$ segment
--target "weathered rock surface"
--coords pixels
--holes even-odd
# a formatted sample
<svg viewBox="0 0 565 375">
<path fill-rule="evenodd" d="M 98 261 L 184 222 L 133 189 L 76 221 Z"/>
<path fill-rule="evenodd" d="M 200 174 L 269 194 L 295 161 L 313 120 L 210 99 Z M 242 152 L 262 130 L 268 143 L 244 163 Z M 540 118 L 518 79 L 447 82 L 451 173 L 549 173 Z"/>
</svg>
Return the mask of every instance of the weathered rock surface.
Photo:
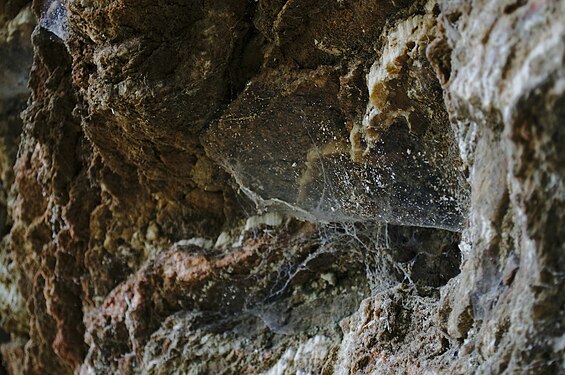
<svg viewBox="0 0 565 375">
<path fill-rule="evenodd" d="M 243 0 L 185 1 L 0 0 L 0 285 L 0 348 L 5 371 L 11 374 L 171 374 L 211 374 L 504 373 L 547 374 L 565 372 L 565 229 L 565 151 L 565 3 L 557 1 L 365 1 Z"/>
</svg>

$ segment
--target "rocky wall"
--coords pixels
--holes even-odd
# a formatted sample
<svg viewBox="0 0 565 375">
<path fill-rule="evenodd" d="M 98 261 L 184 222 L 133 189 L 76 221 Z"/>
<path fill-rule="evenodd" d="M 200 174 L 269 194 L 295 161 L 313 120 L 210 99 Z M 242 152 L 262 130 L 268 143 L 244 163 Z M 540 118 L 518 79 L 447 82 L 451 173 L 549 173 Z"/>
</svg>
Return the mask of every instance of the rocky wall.
<svg viewBox="0 0 565 375">
<path fill-rule="evenodd" d="M 50 0 L 33 2 L 0 0 L 0 276 L 0 348 L 5 371 L 11 374 L 286 374 L 559 373 L 565 370 L 565 246 L 564 216 L 565 134 L 565 3 L 545 0 L 513 1 L 264 0 L 164 1 Z"/>
</svg>

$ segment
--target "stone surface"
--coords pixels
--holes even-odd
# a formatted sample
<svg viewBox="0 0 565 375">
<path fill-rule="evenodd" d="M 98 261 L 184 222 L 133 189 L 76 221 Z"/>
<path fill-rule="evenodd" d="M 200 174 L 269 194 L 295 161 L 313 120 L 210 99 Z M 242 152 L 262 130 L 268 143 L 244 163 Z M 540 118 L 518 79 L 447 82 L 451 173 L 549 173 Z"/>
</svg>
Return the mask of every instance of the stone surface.
<svg viewBox="0 0 565 375">
<path fill-rule="evenodd" d="M 15 193 L 12 189 L 15 177 L 13 166 L 16 159 L 22 126 L 20 114 L 26 107 L 29 91 L 27 84 L 33 58 L 33 50 L 30 37 L 36 22 L 35 18 L 28 4 L 24 1 L 1 1 L 0 6 L 0 196 L 0 235 L 2 239 L 0 243 L 0 319 L 3 329 L 16 335 L 13 340 L 2 347 L 2 358 L 8 363 L 7 367 L 10 373 L 19 373 L 23 359 L 23 347 L 26 342 L 16 336 L 26 335 L 29 329 L 29 316 L 19 283 L 20 273 L 13 257 L 13 252 L 8 234 L 13 223 L 11 212 Z M 2 344 L 10 340 L 10 335 L 1 338 Z"/>
<path fill-rule="evenodd" d="M 562 224 L 565 211 L 565 130 L 565 3 L 556 1 L 392 1 L 216 0 L 212 1 L 0 0 L 0 317 L 0 348 L 5 372 L 12 374 L 203 374 L 514 373 L 537 374 L 565 372 L 565 235 Z"/>
</svg>

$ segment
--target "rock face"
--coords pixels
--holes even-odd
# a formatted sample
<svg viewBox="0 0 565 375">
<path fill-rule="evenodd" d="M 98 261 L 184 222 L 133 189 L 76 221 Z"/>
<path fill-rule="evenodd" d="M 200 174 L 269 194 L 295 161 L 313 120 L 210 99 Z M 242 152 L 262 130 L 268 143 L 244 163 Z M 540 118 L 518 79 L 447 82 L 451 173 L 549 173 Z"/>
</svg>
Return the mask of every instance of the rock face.
<svg viewBox="0 0 565 375">
<path fill-rule="evenodd" d="M 198 2 L 57 0 L 33 1 L 0 0 L 0 315 L 3 369 L 11 374 L 213 374 L 504 373 L 547 374 L 565 372 L 565 201 L 565 2 L 553 1 L 401 1 L 219 0 Z"/>
</svg>

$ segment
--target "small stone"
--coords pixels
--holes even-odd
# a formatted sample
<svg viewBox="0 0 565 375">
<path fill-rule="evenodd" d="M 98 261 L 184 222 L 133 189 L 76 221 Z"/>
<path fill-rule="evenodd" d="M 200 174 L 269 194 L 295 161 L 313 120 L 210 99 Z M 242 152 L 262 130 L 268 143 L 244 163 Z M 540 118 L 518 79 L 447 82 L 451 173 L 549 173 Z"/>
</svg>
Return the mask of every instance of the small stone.
<svg viewBox="0 0 565 375">
<path fill-rule="evenodd" d="M 329 285 L 334 286 L 337 284 L 337 278 L 335 274 L 336 273 L 330 272 L 326 273 L 324 273 L 320 276 L 322 280 L 326 281 Z"/>
<path fill-rule="evenodd" d="M 152 223 L 148 226 L 146 234 L 146 239 L 149 241 L 155 241 L 157 238 L 159 234 L 159 230 L 158 226 L 154 223 Z"/>
</svg>

